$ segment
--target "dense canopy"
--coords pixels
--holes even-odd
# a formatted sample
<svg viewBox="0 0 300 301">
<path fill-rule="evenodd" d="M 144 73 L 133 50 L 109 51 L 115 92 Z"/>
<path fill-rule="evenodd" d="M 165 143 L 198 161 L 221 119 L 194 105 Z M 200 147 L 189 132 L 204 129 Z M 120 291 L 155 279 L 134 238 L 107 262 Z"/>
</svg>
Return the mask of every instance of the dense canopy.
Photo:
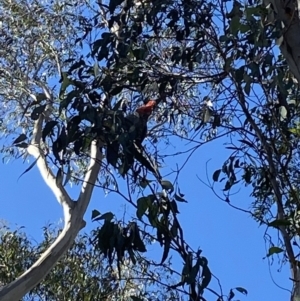
<svg viewBox="0 0 300 301">
<path fill-rule="evenodd" d="M 4 1 L 0 3 L 1 28 L 0 83 L 2 149 L 3 159 L 31 156 L 35 158 L 25 172 L 36 166 L 64 209 L 65 227 L 55 241 L 30 270 L 0 291 L 0 299 L 9 300 L 21 297 L 38 283 L 69 248 L 80 230 L 85 224 L 83 217 L 95 186 L 120 194 L 117 183 L 126 180 L 134 198 L 125 199 L 136 209 L 136 217 L 124 224 L 115 219 L 112 212 L 101 214 L 95 210 L 92 219 L 103 221 L 93 242 L 110 263 L 120 263 L 127 254 L 134 265 L 138 257 L 147 254 L 145 240 L 153 239 L 159 242 L 162 248 L 161 266 L 173 253 L 182 257 L 181 281 L 171 288 L 183 287 L 191 301 L 203 300 L 212 277 L 208 262 L 199 249 L 193 251 L 186 240 L 180 222 L 177 202 L 186 202 L 179 188 L 178 177 L 184 166 L 168 166 L 168 157 L 175 157 L 171 144 L 180 141 L 180 149 L 176 152 L 188 160 L 200 146 L 221 138 L 225 141 L 224 149 L 231 151 L 229 157 L 217 171 L 208 171 L 211 175 L 207 185 L 223 200 L 230 205 L 232 193 L 246 186 L 251 186 L 251 203 L 237 205 L 261 225 L 278 230 L 279 238 L 270 242 L 267 256 L 282 255 L 282 260 L 290 265 L 294 301 L 300 296 L 298 263 L 299 203 L 299 91 L 299 15 L 296 1 L 262 1 L 154 0 L 128 1 L 118 0 L 90 2 L 70 0 L 46 2 L 34 0 Z M 69 182 L 83 186 L 77 201 L 72 200 L 66 191 Z M 223 294 L 214 292 L 219 300 L 225 300 Z M 232 290 L 227 299 L 232 301 L 234 294 Z M 246 293 L 245 289 L 239 288 L 239 292 Z"/>
</svg>

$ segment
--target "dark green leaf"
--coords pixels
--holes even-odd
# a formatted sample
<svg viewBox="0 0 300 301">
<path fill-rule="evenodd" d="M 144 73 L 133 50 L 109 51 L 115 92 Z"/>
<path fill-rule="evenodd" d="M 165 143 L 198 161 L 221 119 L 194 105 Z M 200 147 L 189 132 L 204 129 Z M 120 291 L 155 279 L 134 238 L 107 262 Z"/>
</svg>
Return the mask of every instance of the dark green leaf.
<svg viewBox="0 0 300 301">
<path fill-rule="evenodd" d="M 170 203 L 171 208 L 174 215 L 178 214 L 179 213 L 178 209 L 177 204 L 173 199 Z"/>
<path fill-rule="evenodd" d="M 46 107 L 46 105 L 42 105 L 37 107 L 32 111 L 31 115 L 31 119 L 33 120 L 37 120 L 39 117 L 44 111 Z"/>
<path fill-rule="evenodd" d="M 142 179 L 141 179 L 139 183 L 140 184 L 140 188 L 141 186 L 144 190 L 152 181 L 150 180 L 148 180 L 144 178 Z"/>
<path fill-rule="evenodd" d="M 221 42 L 225 42 L 230 38 L 226 37 L 228 36 L 222 35 L 219 37 L 219 41 Z"/>
<path fill-rule="evenodd" d="M 112 212 L 108 212 L 106 213 L 105 213 L 98 217 L 94 219 L 94 221 L 103 220 L 107 221 L 111 221 L 114 217 L 114 214 Z"/>
<path fill-rule="evenodd" d="M 143 60 L 145 57 L 147 53 L 146 48 L 145 49 L 141 48 L 136 49 L 132 50 L 134 57 L 138 60 Z"/>
<path fill-rule="evenodd" d="M 92 218 L 91 216 L 92 220 L 101 215 L 101 213 L 97 210 L 93 210 L 92 213 Z"/>
<path fill-rule="evenodd" d="M 116 141 L 113 142 L 107 145 L 106 156 L 107 162 L 113 166 L 113 167 L 117 167 L 118 158 L 119 154 L 119 143 Z"/>
<path fill-rule="evenodd" d="M 176 221 L 174 221 L 172 226 L 171 229 L 171 234 L 173 238 L 177 237 L 178 233 L 178 230 L 179 228 Z"/>
<path fill-rule="evenodd" d="M 71 65 L 68 71 L 69 75 L 70 74 L 75 70 L 79 69 L 81 66 L 85 66 L 85 61 L 83 59 L 79 59 L 81 60 L 77 61 Z"/>
<path fill-rule="evenodd" d="M 106 75 L 108 76 L 105 76 L 101 82 L 101 86 L 102 86 L 105 92 L 109 93 L 112 87 L 112 81 L 113 81 L 111 77 L 112 76 Z"/>
<path fill-rule="evenodd" d="M 93 56 L 98 52 L 99 48 L 103 45 L 104 41 L 102 38 L 100 39 L 99 39 L 94 42 L 93 41 L 92 47 L 92 51 L 91 55 Z"/>
<path fill-rule="evenodd" d="M 169 191 L 172 192 L 174 191 L 174 187 L 172 183 L 170 181 L 166 180 L 162 180 L 161 183 L 162 188 L 167 190 L 171 190 Z"/>
<path fill-rule="evenodd" d="M 47 96 L 43 93 L 38 93 L 36 96 L 37 102 L 39 103 L 44 100 L 47 100 Z"/>
<path fill-rule="evenodd" d="M 237 140 L 247 145 L 252 148 L 254 147 L 253 143 L 252 143 L 247 140 L 241 139 L 242 140 Z"/>
<path fill-rule="evenodd" d="M 20 179 L 22 175 L 23 175 L 29 171 L 34 167 L 37 162 L 39 158 L 39 157 L 24 171 L 19 177 L 18 180 Z"/>
<path fill-rule="evenodd" d="M 135 225 L 134 230 L 134 239 L 133 241 L 134 249 L 140 252 L 145 252 L 147 251 L 145 245 L 140 236 L 140 232 L 138 227 L 139 226 Z"/>
<path fill-rule="evenodd" d="M 68 119 L 67 126 L 67 131 L 72 133 L 73 135 L 74 133 L 74 132 L 78 131 L 79 125 L 81 122 L 83 118 L 81 116 L 85 114 L 80 114 L 80 116 L 78 115 L 73 116 L 69 121 Z M 95 121 L 95 119 L 92 119 L 91 122 L 94 123 Z M 91 115 L 94 113 L 90 113 Z"/>
<path fill-rule="evenodd" d="M 239 83 L 243 80 L 245 71 L 244 72 L 245 67 L 243 66 L 241 67 L 235 71 L 235 80 Z"/>
<path fill-rule="evenodd" d="M 109 10 L 111 14 L 113 14 L 118 5 L 122 4 L 124 0 L 110 0 L 109 3 Z"/>
<path fill-rule="evenodd" d="M 21 134 L 20 136 L 13 141 L 13 145 L 18 144 L 21 142 L 22 142 L 27 139 L 27 136 L 25 134 Z"/>
<path fill-rule="evenodd" d="M 97 59 L 99 62 L 105 58 L 107 58 L 109 54 L 109 48 L 105 45 L 103 46 L 102 46 L 98 54 Z"/>
<path fill-rule="evenodd" d="M 149 205 L 149 215 L 147 216 L 150 224 L 155 228 L 156 228 L 158 224 L 158 219 L 157 219 L 159 208 L 158 210 L 158 205 L 156 203 L 152 203 L 150 207 Z"/>
<path fill-rule="evenodd" d="M 79 106 L 77 107 L 83 106 L 83 103 L 80 98 L 76 98 L 79 94 L 79 90 L 71 90 L 70 92 L 65 95 L 62 95 L 61 98 L 62 99 L 59 105 L 59 113 L 60 115 L 64 108 L 65 110 L 73 100 L 75 97 L 75 100 L 73 104 L 72 104 L 74 107 Z"/>
<path fill-rule="evenodd" d="M 212 179 L 213 177 L 213 181 L 217 182 L 219 178 L 221 171 L 221 169 L 217 170 L 213 173 Z"/>
<path fill-rule="evenodd" d="M 128 252 L 131 260 L 134 265 L 136 264 L 136 260 L 134 252 L 131 248 L 127 250 L 129 251 Z"/>
<path fill-rule="evenodd" d="M 279 247 L 274 246 L 270 248 L 269 247 L 269 251 L 267 255 L 268 257 L 273 255 L 274 254 L 278 254 L 283 252 L 284 251 L 283 249 Z"/>
<path fill-rule="evenodd" d="M 223 191 L 228 191 L 232 186 L 232 184 L 230 180 L 229 179 L 226 183 L 224 188 Z"/>
<path fill-rule="evenodd" d="M 246 169 L 245 167 L 245 172 L 243 176 L 244 179 L 247 184 L 250 184 L 251 182 L 252 174 L 251 169 L 247 167 Z"/>
<path fill-rule="evenodd" d="M 149 206 L 149 198 L 147 197 L 142 197 L 137 200 L 137 210 L 136 214 L 137 218 L 141 220 L 142 216 L 144 215 L 147 210 Z"/>
<path fill-rule="evenodd" d="M 184 198 L 179 195 L 178 195 L 175 193 L 174 197 L 176 201 L 181 202 L 183 202 L 187 203 L 187 202 Z"/>
<path fill-rule="evenodd" d="M 202 266 L 202 277 L 201 290 L 205 289 L 207 287 L 211 280 L 212 276 L 211 272 L 207 265 L 207 263 L 203 265 Z"/>
<path fill-rule="evenodd" d="M 221 118 L 219 114 L 217 115 L 215 115 L 214 118 L 212 126 L 214 128 L 219 127 L 221 124 Z"/>
<path fill-rule="evenodd" d="M 78 139 L 76 142 L 75 140 L 74 147 L 74 151 L 76 155 L 80 155 L 80 152 L 83 146 L 83 138 Z"/>
<path fill-rule="evenodd" d="M 161 231 L 157 228 L 157 233 L 156 238 L 158 242 L 159 242 L 162 247 L 163 243 L 163 236 Z"/>
<path fill-rule="evenodd" d="M 240 28 L 240 17 L 238 16 L 234 16 L 231 21 L 230 24 L 230 32 L 234 35 L 236 35 L 238 32 Z"/>
<path fill-rule="evenodd" d="M 28 143 L 23 142 L 16 145 L 16 146 L 20 148 L 26 149 L 28 147 Z"/>
<path fill-rule="evenodd" d="M 239 159 L 237 159 L 234 164 L 234 168 L 236 168 L 240 167 L 240 163 Z"/>
<path fill-rule="evenodd" d="M 183 192 L 182 194 L 179 188 L 178 189 L 178 193 L 181 198 L 185 197 L 184 196 Z"/>
<path fill-rule="evenodd" d="M 115 86 L 111 89 L 110 94 L 113 96 L 117 95 L 122 92 L 123 88 L 123 86 Z"/>
<path fill-rule="evenodd" d="M 247 290 L 242 287 L 236 287 L 235 289 L 241 293 L 245 295 L 247 295 L 248 294 Z"/>
<path fill-rule="evenodd" d="M 51 133 L 53 129 L 58 123 L 57 121 L 51 121 L 47 122 L 42 132 L 42 140 L 45 142 L 46 137 Z"/>
<path fill-rule="evenodd" d="M 231 289 L 229 293 L 228 300 L 228 301 L 232 301 L 233 297 L 234 299 L 235 294 L 232 289 Z"/>
<path fill-rule="evenodd" d="M 171 242 L 170 238 L 165 237 L 164 248 L 163 254 L 161 262 L 162 265 L 168 257 L 168 256 L 170 249 Z"/>
<path fill-rule="evenodd" d="M 241 24 L 240 27 L 240 31 L 241 33 L 245 33 L 249 31 L 251 29 L 249 25 L 247 24 Z"/>
</svg>

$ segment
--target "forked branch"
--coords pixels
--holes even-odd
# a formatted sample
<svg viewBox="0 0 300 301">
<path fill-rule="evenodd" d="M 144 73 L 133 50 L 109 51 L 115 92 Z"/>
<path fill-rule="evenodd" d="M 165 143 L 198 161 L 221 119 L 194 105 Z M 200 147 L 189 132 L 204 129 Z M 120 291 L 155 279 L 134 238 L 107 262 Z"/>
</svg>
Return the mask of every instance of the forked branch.
<svg viewBox="0 0 300 301">
<path fill-rule="evenodd" d="M 63 208 L 64 220 L 64 227 L 62 231 L 54 242 L 31 267 L 15 280 L 9 284 L 1 288 L 0 293 L 0 301 L 18 301 L 41 281 L 46 276 L 61 257 L 70 248 L 78 233 L 84 225 L 83 217 L 90 201 L 95 183 L 100 169 L 101 154 L 99 146 L 96 141 L 92 141 L 90 152 L 90 162 L 80 194 L 77 202 L 74 202 L 69 196 L 65 189 L 61 185 L 57 186 L 55 178 L 47 163 L 46 158 L 41 147 L 41 138 L 43 119 L 42 115 L 35 124 L 32 142 L 28 149 L 29 154 L 33 156 L 37 161 L 37 165 L 42 177 L 54 194 L 56 198 Z"/>
</svg>

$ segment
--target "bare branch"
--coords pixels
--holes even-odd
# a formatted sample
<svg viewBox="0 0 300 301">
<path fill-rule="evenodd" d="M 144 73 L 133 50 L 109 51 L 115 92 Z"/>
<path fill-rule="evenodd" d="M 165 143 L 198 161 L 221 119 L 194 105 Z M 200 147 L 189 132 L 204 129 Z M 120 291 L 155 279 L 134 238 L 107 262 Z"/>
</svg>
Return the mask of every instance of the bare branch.
<svg viewBox="0 0 300 301">
<path fill-rule="evenodd" d="M 78 233 L 84 225 L 83 217 L 90 201 L 93 190 L 100 168 L 101 153 L 96 141 L 92 142 L 90 153 L 91 155 L 90 164 L 83 183 L 80 195 L 78 199 L 77 206 L 74 207 L 75 202 L 73 202 L 65 190 L 61 185 L 57 186 L 54 175 L 48 166 L 43 152 L 41 146 L 41 135 L 42 131 L 43 117 L 41 116 L 37 121 L 34 128 L 32 143 L 28 149 L 29 154 L 37 158 L 37 165 L 42 176 L 46 183 L 53 192 L 63 208 L 65 223 L 63 230 L 49 249 L 46 250 L 40 258 L 32 267 L 11 283 L 3 287 L 0 291 L 0 301 L 10 301 L 19 300 L 42 280 L 46 276 L 61 257 L 71 246 Z"/>
<path fill-rule="evenodd" d="M 34 157 L 37 161 L 37 165 L 40 172 L 46 184 L 47 184 L 54 194 L 59 203 L 63 206 L 65 205 L 68 207 L 65 209 L 74 207 L 73 201 L 70 198 L 65 190 L 62 186 L 58 187 L 56 184 L 56 180 L 54 175 L 48 166 L 44 153 L 41 147 L 41 142 L 42 128 L 44 117 L 41 115 L 39 119 L 36 122 L 34 127 L 33 136 L 31 144 L 28 148 L 28 153 Z"/>
<path fill-rule="evenodd" d="M 87 173 L 86 173 L 85 177 L 78 200 L 76 208 L 79 212 L 83 212 L 83 214 L 85 213 L 91 197 L 100 169 L 100 165 L 102 158 L 101 147 L 98 145 L 102 142 L 93 141 L 91 145 L 91 149 L 90 154 L 91 158 Z"/>
</svg>

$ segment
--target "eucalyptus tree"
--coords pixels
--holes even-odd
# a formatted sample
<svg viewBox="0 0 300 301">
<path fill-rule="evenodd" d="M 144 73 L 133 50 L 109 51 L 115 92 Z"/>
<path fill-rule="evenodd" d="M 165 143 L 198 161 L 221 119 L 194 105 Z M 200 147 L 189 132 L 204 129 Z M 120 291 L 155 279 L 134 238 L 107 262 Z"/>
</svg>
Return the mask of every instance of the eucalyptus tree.
<svg viewBox="0 0 300 301">
<path fill-rule="evenodd" d="M 213 173 L 213 181 L 218 181 L 222 172 L 225 176 L 224 199 L 231 206 L 231 190 L 238 184 L 252 184 L 253 204 L 249 212 L 258 222 L 279 230 L 281 237 L 281 246 L 271 245 L 268 256 L 281 252 L 291 268 L 294 301 L 299 297 L 299 276 L 297 256 L 297 220 L 298 97 L 298 83 L 299 77 L 297 52 L 299 19 L 295 3 L 250 1 L 246 4 L 238 1 L 120 1 L 112 0 L 93 3 L 57 3 L 53 6 L 54 12 L 40 2 L 3 2 L 4 11 L 14 12 L 3 26 L 5 45 L 1 59 L 4 63 L 1 72 L 4 76 L 0 83 L 3 87 L 2 130 L 4 134 L 17 136 L 12 147 L 3 146 L 3 152 L 9 156 L 33 156 L 35 160 L 29 169 L 36 164 L 46 183 L 52 190 L 64 211 L 65 227 L 55 241 L 32 267 L 0 291 L 1 300 L 12 300 L 20 298 L 46 276 L 57 261 L 70 247 L 79 231 L 85 225 L 83 218 L 98 177 L 100 187 L 119 193 L 116 174 L 124 178 L 133 192 L 143 191 L 144 195 L 136 200 L 130 195 L 124 198 L 137 209 L 136 219 L 121 227 L 111 212 L 102 215 L 94 210 L 93 218 L 105 221 L 96 234 L 95 243 L 111 264 L 116 260 L 119 264 L 127 254 L 132 262 L 136 262 L 138 254 L 146 252 L 146 246 L 142 238 L 155 239 L 163 246 L 162 264 L 168 259 L 170 251 L 179 254 L 184 263 L 181 280 L 171 288 L 186 287 L 192 300 L 201 300 L 212 278 L 207 259 L 201 255 L 201 251 L 193 251 L 185 241 L 178 217 L 177 203 L 186 201 L 176 182 L 165 180 L 163 164 L 170 151 L 163 153 L 161 145 L 177 138 L 189 141 L 194 147 L 186 151 L 187 158 L 202 145 L 222 137 L 229 137 L 226 147 L 233 152 L 222 168 Z M 148 123 L 148 138 L 138 151 L 131 151 L 136 143 L 138 130 L 135 124 L 128 124 L 128 116 L 149 99 L 155 100 L 156 107 Z M 70 181 L 83 185 L 77 202 L 70 199 L 64 186 Z M 56 26 L 47 28 L 49 35 L 39 32 L 53 16 L 57 18 Z M 22 24 L 31 30 L 18 29 L 23 11 L 28 11 Z M 51 85 L 53 77 L 61 79 L 59 87 Z M 141 230 L 141 225 L 156 231 Z M 222 301 L 225 295 L 214 292 Z M 227 299 L 232 300 L 234 294 L 232 290 Z M 64 14 L 56 14 L 55 9 L 61 10 Z M 45 12 L 35 16 L 36 11 Z M 276 50 L 276 39 L 280 47 Z"/>
<path fill-rule="evenodd" d="M 116 55 L 117 66 L 110 59 L 107 63 L 109 68 L 99 65 L 100 57 L 95 60 L 95 55 L 101 45 L 101 40 L 95 38 L 99 34 L 108 42 L 111 34 L 104 32 L 104 26 L 111 26 L 111 20 L 105 15 L 107 7 L 112 13 L 118 4 L 112 2 L 109 6 L 101 5 L 96 10 L 94 3 L 72 1 L 47 3 L 39 1 L 1 1 L 1 8 L 1 68 L 1 112 L 2 152 L 4 159 L 32 157 L 33 161 L 26 172 L 37 166 L 45 182 L 49 187 L 62 207 L 64 216 L 64 227 L 52 244 L 48 246 L 37 260 L 29 266 L 22 266 L 12 277 L 10 282 L 0 288 L 0 300 L 18 300 L 36 287 L 70 248 L 78 233 L 85 225 L 84 216 L 97 181 L 97 186 L 114 191 L 125 197 L 118 187 L 110 165 L 123 177 L 127 179 L 130 187 L 148 187 L 150 194 L 135 201 L 130 193 L 126 200 L 136 207 L 138 218 L 123 226 L 116 220 L 111 212 L 101 215 L 94 210 L 93 219 L 104 220 L 104 224 L 97 232 L 94 242 L 107 259 L 111 266 L 116 258 L 120 272 L 120 265 L 128 255 L 133 264 L 137 262 L 138 256 L 146 251 L 144 239 L 157 239 L 164 249 L 160 266 L 168 259 L 169 251 L 173 249 L 179 253 L 185 262 L 184 273 L 181 280 L 172 289 L 184 285 L 194 299 L 201 295 L 211 280 L 211 273 L 207 265 L 207 260 L 200 255 L 201 251 L 193 253 L 185 241 L 177 216 L 178 212 L 176 202 L 184 201 L 182 193 L 174 194 L 174 186 L 167 180 L 162 180 L 158 164 L 142 149 L 133 154 L 129 151 L 136 140 L 136 127 L 128 125 L 127 115 L 120 108 L 124 108 L 123 101 L 114 95 L 121 92 L 117 79 L 122 83 L 124 73 L 117 74 L 119 70 L 128 68 L 129 91 L 131 84 L 135 88 L 135 83 L 130 81 L 130 69 L 135 70 L 137 63 L 124 65 L 118 57 L 119 48 L 125 45 L 119 42 L 118 22 L 114 23 L 116 42 L 113 51 Z M 81 191 L 76 201 L 70 198 L 65 187 L 69 181 L 81 185 Z M 140 231 L 139 222 L 156 230 L 157 237 L 151 232 Z M 159 185 L 154 185 L 147 178 L 147 168 L 151 170 Z M 109 47 L 103 47 L 102 56 L 105 57 Z M 135 164 L 138 154 L 143 164 Z M 148 224 L 142 220 L 143 214 L 148 217 Z M 192 85 L 192 79 L 187 78 L 186 85 Z M 138 54 L 139 49 L 133 49 L 134 54 Z M 104 85 L 107 91 L 100 89 Z M 132 108 L 137 104 L 132 101 Z M 132 78 L 136 79 L 136 71 Z M 78 76 L 73 75 L 78 71 Z"/>
<path fill-rule="evenodd" d="M 147 298 L 162 298 L 165 300 L 172 300 L 175 298 L 184 298 L 184 294 L 174 290 L 167 290 L 173 283 L 175 277 L 170 277 L 171 268 L 161 267 L 151 268 L 147 262 L 140 258 L 137 264 L 133 265 L 129 259 L 124 260 L 122 264 L 122 270 L 120 275 L 117 266 L 108 263 L 98 249 L 95 249 L 91 239 L 94 235 L 94 230 L 90 233 L 86 234 L 80 234 L 75 240 L 71 247 L 63 256 L 43 281 L 21 299 L 24 300 L 52 300 L 56 301 L 73 300 L 133 300 L 143 300 Z M 38 242 L 32 240 L 21 228 L 14 230 L 7 226 L 3 225 L 0 236 L 1 261 L 0 278 L 1 285 L 4 285 L 12 281 L 25 269 L 29 268 L 47 248 L 51 246 L 60 230 L 59 227 L 48 225 L 43 228 L 43 238 Z"/>
<path fill-rule="evenodd" d="M 1 76 L 0 80 L 1 90 L 1 130 L 3 138 L 10 138 L 2 140 L 2 151 L 5 157 L 22 157 L 32 155 L 45 181 L 53 192 L 63 208 L 65 217 L 65 226 L 55 242 L 45 252 L 43 257 L 34 264 L 19 278 L 1 289 L 1 300 L 18 300 L 39 282 L 49 271 L 53 265 L 71 245 L 79 231 L 83 226 L 82 216 L 89 201 L 99 169 L 99 165 L 96 160 L 99 156 L 99 149 L 94 144 L 90 162 L 90 168 L 96 167 L 86 173 L 86 181 L 82 188 L 78 204 L 70 199 L 62 185 L 57 182 L 47 162 L 47 145 L 42 143 L 42 126 L 44 118 L 52 118 L 57 97 L 55 93 L 55 79 L 59 78 L 63 69 L 68 66 L 64 61 L 79 54 L 75 44 L 76 34 L 80 33 L 80 24 L 85 21 L 84 14 L 87 7 L 77 1 L 59 2 L 53 2 L 50 6 L 40 1 L 1 1 L 1 64 L 0 68 Z M 39 116 L 41 109 L 31 110 L 33 106 L 47 102 L 43 116 Z M 71 218 L 71 211 L 82 211 L 76 218 Z M 16 148 L 11 148 L 11 137 L 20 137 L 15 140 Z M 42 273 L 36 267 L 40 265 L 44 267 Z M 30 138 L 25 141 L 26 134 Z"/>
<path fill-rule="evenodd" d="M 152 143 L 146 152 L 152 155 L 159 167 L 165 158 L 156 143 L 159 138 L 167 140 L 172 134 L 195 144 L 192 153 L 203 144 L 221 137 L 229 137 L 225 147 L 233 151 L 222 167 L 213 173 L 213 181 L 218 182 L 223 172 L 226 179 L 223 200 L 232 206 L 230 193 L 238 184 L 253 185 L 251 210 L 244 210 L 260 223 L 279 231 L 280 237 L 279 242 L 270 241 L 268 256 L 281 253 L 283 261 L 290 265 L 292 284 L 292 300 L 299 300 L 298 238 L 298 148 L 299 106 L 298 102 L 299 60 L 298 55 L 299 35 L 299 18 L 296 2 L 271 1 L 267 2 L 253 1 L 246 3 L 238 1 L 221 1 L 217 3 L 208 1 L 143 1 L 136 3 L 111 1 L 105 4 L 100 2 L 100 14 L 104 20 L 101 25 L 108 30 L 93 43 L 91 55 L 96 61 L 93 69 L 98 70 L 92 86 L 85 87 L 95 89 L 106 100 L 105 105 L 121 114 L 119 108 L 134 104 L 134 100 L 155 98 L 158 105 L 152 120 L 153 126 L 149 133 Z M 107 148 L 107 163 L 122 171 L 127 162 L 124 158 L 124 150 Z M 123 123 L 116 118 L 109 128 L 118 129 L 115 138 L 124 147 L 118 126 Z M 80 76 L 79 70 L 87 70 L 92 67 L 86 61 L 72 70 L 74 77 Z M 152 208 L 144 199 L 137 204 L 144 210 Z M 64 109 L 73 104 L 73 99 L 69 98 L 69 102 L 64 103 Z M 133 181 L 140 172 L 139 168 L 133 171 Z M 160 174 L 155 174 L 156 179 L 160 182 Z M 120 165 L 115 164 L 120 155 Z M 145 173 L 140 181 L 144 184 Z"/>
</svg>

